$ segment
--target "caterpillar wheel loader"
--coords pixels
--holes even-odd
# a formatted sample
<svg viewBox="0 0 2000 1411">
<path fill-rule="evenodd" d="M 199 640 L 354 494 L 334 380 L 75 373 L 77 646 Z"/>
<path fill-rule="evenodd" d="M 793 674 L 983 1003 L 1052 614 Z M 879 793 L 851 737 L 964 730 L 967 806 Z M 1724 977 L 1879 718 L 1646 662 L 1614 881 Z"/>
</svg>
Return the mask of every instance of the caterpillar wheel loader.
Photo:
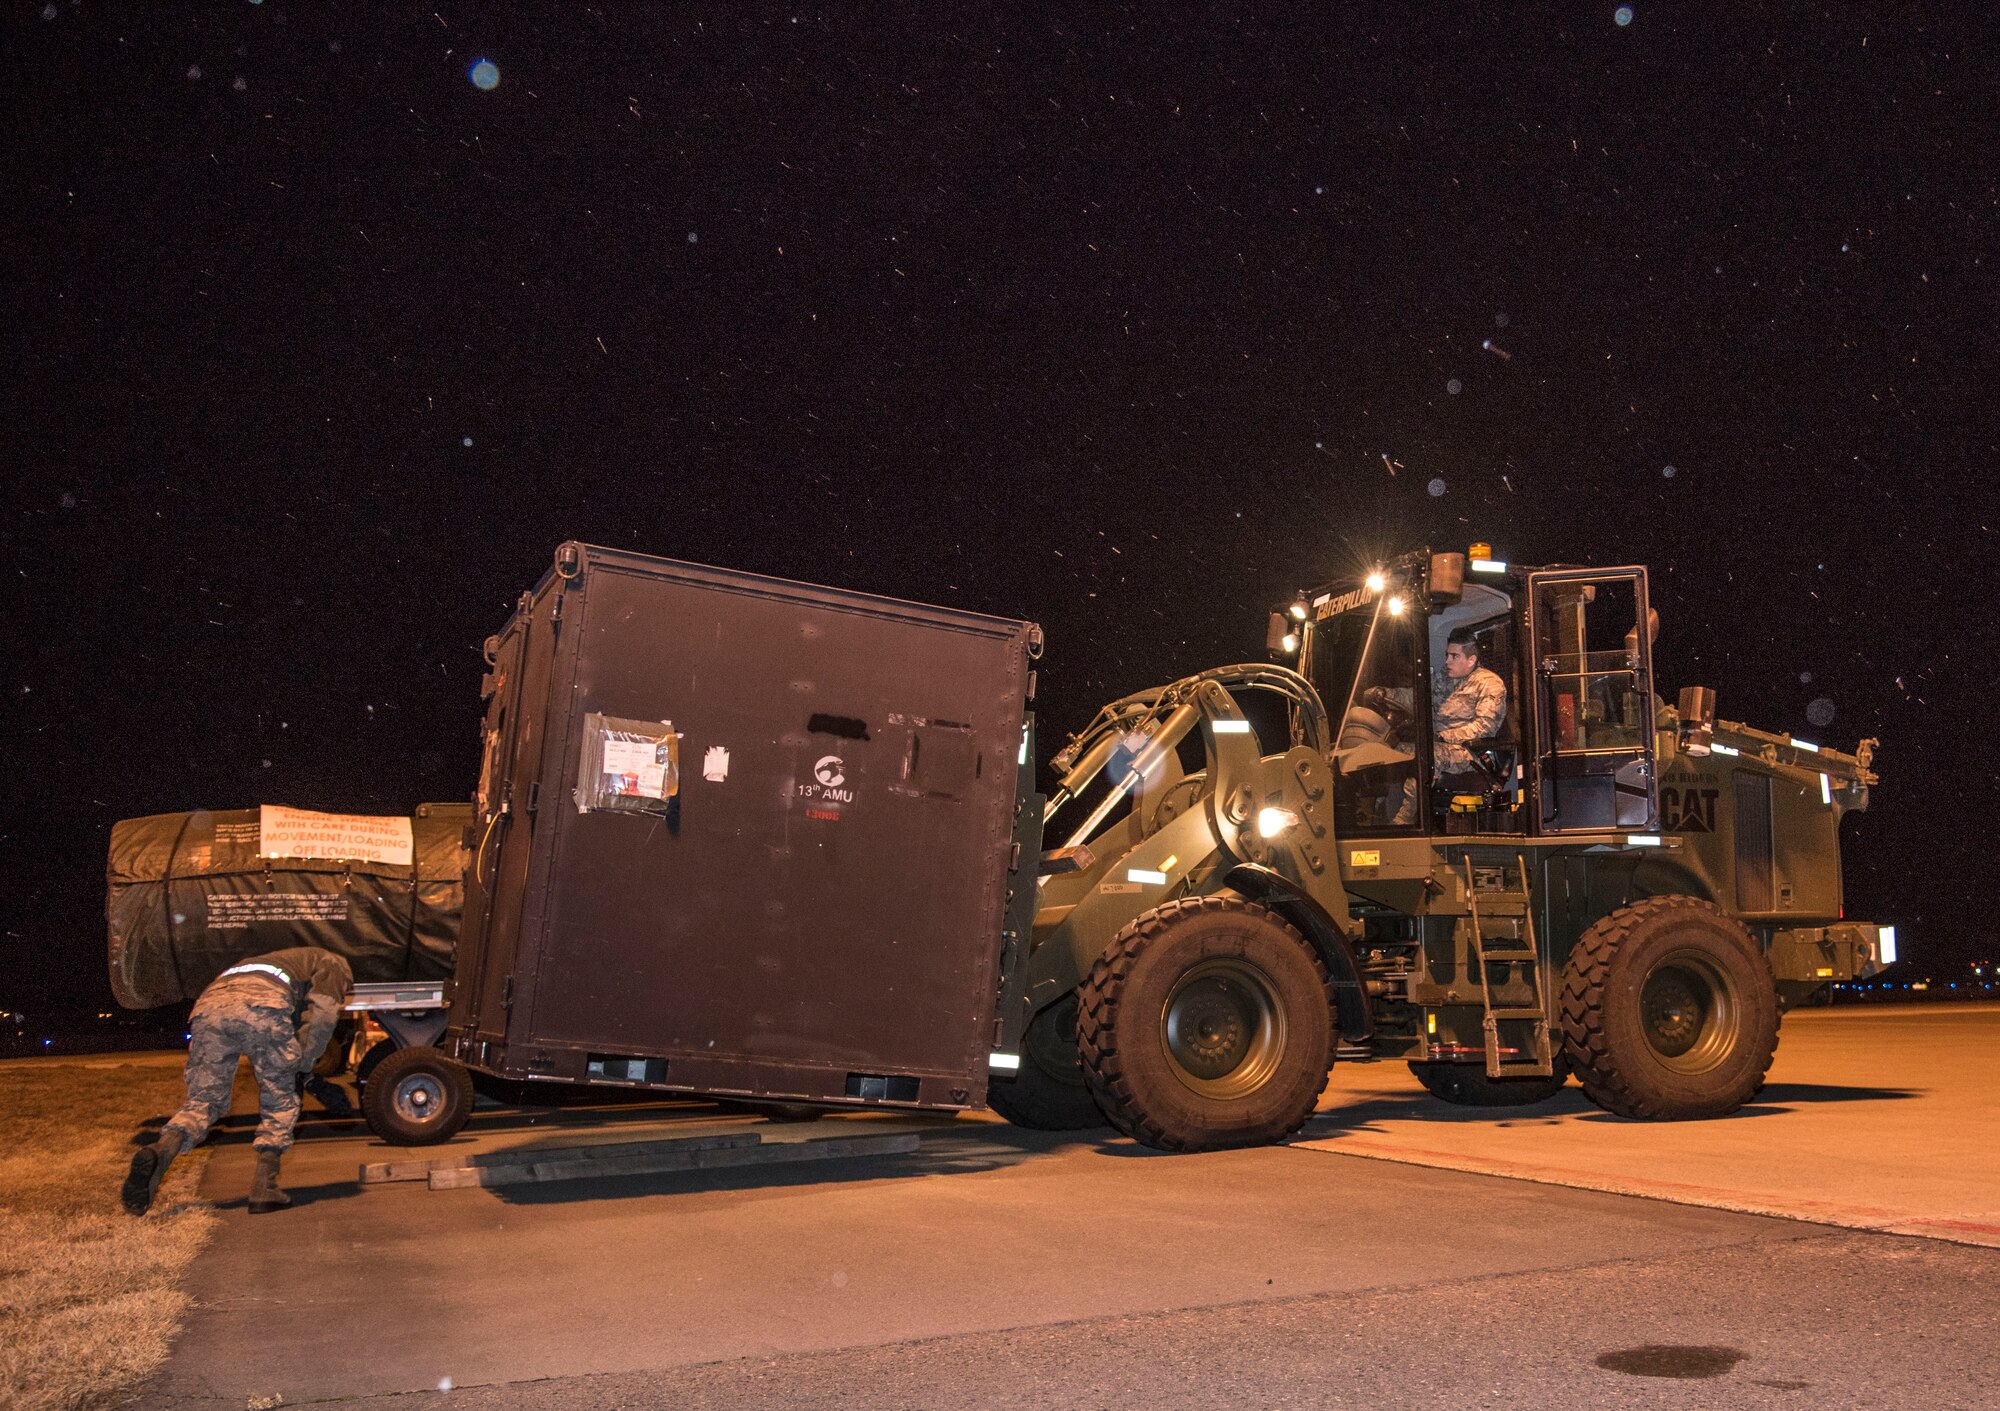
<svg viewBox="0 0 2000 1411">
<path fill-rule="evenodd" d="M 1758 1091 L 1775 1052 L 1782 1009 L 1895 960 L 1894 928 L 1844 919 L 1838 839 L 1841 818 L 1867 805 L 1874 740 L 1849 753 L 1715 718 L 1713 692 L 1693 686 L 1671 706 L 1654 692 L 1652 648 L 1657 626 L 1644 567 L 1525 569 L 1475 544 L 1470 554 L 1419 552 L 1300 596 L 1270 618 L 1271 662 L 1222 667 L 1112 702 L 1055 756 L 1032 923 L 1008 928 L 989 1103 L 1016 1124 L 1056 1130 L 1110 1124 L 1156 1148 L 1197 1150 L 1280 1141 L 1314 1113 L 1337 1052 L 1402 1055 L 1429 1093 L 1454 1104 L 1498 1107 L 1543 1101 L 1575 1075 L 1591 1102 L 1624 1118 L 1688 1119 L 1733 1113 Z M 1431 679 L 1452 641 L 1468 644 L 1505 689 L 1499 715 L 1441 760 Z"/>
</svg>

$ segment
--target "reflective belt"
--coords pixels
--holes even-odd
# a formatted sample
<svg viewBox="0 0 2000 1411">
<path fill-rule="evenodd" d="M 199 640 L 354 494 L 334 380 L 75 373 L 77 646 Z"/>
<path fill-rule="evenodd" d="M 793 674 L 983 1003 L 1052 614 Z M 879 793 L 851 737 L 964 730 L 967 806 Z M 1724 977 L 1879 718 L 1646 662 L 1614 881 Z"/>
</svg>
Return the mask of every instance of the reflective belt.
<svg viewBox="0 0 2000 1411">
<path fill-rule="evenodd" d="M 279 967 L 264 963 L 253 962 L 237 965 L 222 972 L 218 979 L 233 975 L 259 973 L 274 977 L 289 989 L 293 983 L 293 978 Z"/>
</svg>

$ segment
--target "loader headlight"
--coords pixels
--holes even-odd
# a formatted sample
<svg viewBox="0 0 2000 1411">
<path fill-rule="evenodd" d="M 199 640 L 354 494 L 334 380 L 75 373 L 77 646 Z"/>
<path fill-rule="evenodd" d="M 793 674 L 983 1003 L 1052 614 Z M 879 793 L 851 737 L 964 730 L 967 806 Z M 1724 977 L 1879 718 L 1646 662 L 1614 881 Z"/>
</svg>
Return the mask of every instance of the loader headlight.
<svg viewBox="0 0 2000 1411">
<path fill-rule="evenodd" d="M 1297 825 L 1300 821 L 1298 814 L 1292 810 L 1278 807 L 1265 807 L 1258 812 L 1256 822 L 1257 831 L 1260 837 L 1267 839 L 1274 837 L 1289 827 Z"/>
<path fill-rule="evenodd" d="M 1387 610 L 1391 616 L 1401 616 L 1407 607 L 1405 599 L 1400 594 L 1390 597 L 1387 601 Z"/>
<path fill-rule="evenodd" d="M 1384 574 L 1379 570 L 1370 573 L 1365 580 L 1365 585 L 1368 591 L 1378 593 L 1384 590 L 1387 584 L 1387 580 Z"/>
<path fill-rule="evenodd" d="M 1287 653 L 1292 653 L 1297 651 L 1299 647 L 1299 636 L 1293 632 L 1287 632 L 1281 639 L 1282 650 Z"/>
</svg>

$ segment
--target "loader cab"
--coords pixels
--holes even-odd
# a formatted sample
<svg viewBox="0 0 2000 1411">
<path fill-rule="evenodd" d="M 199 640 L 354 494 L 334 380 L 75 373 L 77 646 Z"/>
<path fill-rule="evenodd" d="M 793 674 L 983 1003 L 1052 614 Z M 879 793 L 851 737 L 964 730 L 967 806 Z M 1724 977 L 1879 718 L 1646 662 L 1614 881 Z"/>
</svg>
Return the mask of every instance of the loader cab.
<svg viewBox="0 0 2000 1411">
<path fill-rule="evenodd" d="M 1345 838 L 1474 834 L 1538 835 L 1651 827 L 1655 817 L 1650 632 L 1644 568 L 1526 570 L 1478 557 L 1462 583 L 1435 595 L 1430 589 L 1427 552 L 1399 560 L 1358 585 L 1343 585 L 1308 599 L 1310 616 L 1297 635 L 1299 667 L 1318 691 L 1331 719 L 1337 826 Z M 1460 631 L 1470 636 L 1480 669 L 1493 672 L 1505 688 L 1504 708 L 1488 732 L 1441 759 L 1434 711 L 1453 685 L 1446 675 L 1447 643 Z"/>
<path fill-rule="evenodd" d="M 1645 568 L 1636 566 L 1600 570 L 1578 569 L 1542 570 L 1526 574 L 1526 628 L 1534 678 L 1536 758 L 1530 778 L 1535 830 L 1544 833 L 1653 828 L 1657 819 L 1654 700 L 1651 649 L 1658 622 L 1649 605 Z"/>
</svg>

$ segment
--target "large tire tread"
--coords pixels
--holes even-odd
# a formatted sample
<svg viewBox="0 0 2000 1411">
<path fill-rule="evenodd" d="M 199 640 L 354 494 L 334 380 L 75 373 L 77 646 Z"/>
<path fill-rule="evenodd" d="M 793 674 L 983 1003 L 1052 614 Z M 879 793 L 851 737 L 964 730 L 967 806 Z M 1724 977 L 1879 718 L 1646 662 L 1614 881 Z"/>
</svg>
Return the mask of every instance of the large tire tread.
<svg viewBox="0 0 2000 1411">
<path fill-rule="evenodd" d="M 1213 1149 L 1208 1143 L 1168 1129 L 1140 1108 L 1115 1041 L 1114 1012 L 1133 970 L 1145 952 L 1182 916 L 1202 911 L 1218 911 L 1263 917 L 1277 923 L 1310 957 L 1319 977 L 1329 1016 L 1336 1012 L 1333 981 L 1315 952 L 1296 929 L 1268 909 L 1233 896 L 1212 895 L 1167 903 L 1132 920 L 1111 940 L 1079 990 L 1078 1040 L 1083 1069 L 1093 1098 L 1113 1127 L 1130 1138 L 1157 1149 L 1183 1152 Z M 1297 1132 L 1312 1116 L 1314 1104 L 1308 1104 L 1288 1126 L 1267 1136 L 1270 1142 L 1283 1141 Z M 1315 1097 L 1323 1093 L 1330 1074 L 1333 1055 L 1331 1043 Z"/>
<path fill-rule="evenodd" d="M 1061 1000 L 1036 1015 L 1021 1043 L 1020 1066 L 1016 1078 L 990 1080 L 987 1093 L 988 1105 L 1011 1124 L 1032 1131 L 1075 1131 L 1102 1128 L 1107 1122 L 1091 1093 L 1077 1059 L 1071 1057 L 1072 1071 L 1060 1075 L 1050 1072 L 1039 1059 L 1044 1047 L 1062 1047 L 1047 1040 L 1057 1037 L 1040 1033 L 1042 1026 L 1062 1026 L 1066 1021 L 1061 1013 L 1068 1003 Z M 1072 1022 L 1066 1047 L 1072 1056 L 1077 1052 Z"/>
<path fill-rule="evenodd" d="M 1605 996 L 1615 955 L 1641 924 L 1663 914 L 1691 909 L 1702 909 L 1743 935 L 1760 964 L 1775 1001 L 1775 982 L 1771 982 L 1768 962 L 1737 918 L 1721 907 L 1698 898 L 1674 895 L 1647 898 L 1614 910 L 1587 929 L 1570 954 L 1557 1008 L 1565 1056 L 1591 1103 L 1614 1115 L 1647 1120 L 1673 1120 L 1686 1117 L 1727 1115 L 1720 1111 L 1689 1112 L 1653 1095 L 1621 1059 L 1605 1032 Z M 1771 1046 L 1762 1056 L 1749 1096 L 1761 1087 L 1776 1049 L 1775 1028 L 1783 1016 L 1778 1013 Z"/>
</svg>

